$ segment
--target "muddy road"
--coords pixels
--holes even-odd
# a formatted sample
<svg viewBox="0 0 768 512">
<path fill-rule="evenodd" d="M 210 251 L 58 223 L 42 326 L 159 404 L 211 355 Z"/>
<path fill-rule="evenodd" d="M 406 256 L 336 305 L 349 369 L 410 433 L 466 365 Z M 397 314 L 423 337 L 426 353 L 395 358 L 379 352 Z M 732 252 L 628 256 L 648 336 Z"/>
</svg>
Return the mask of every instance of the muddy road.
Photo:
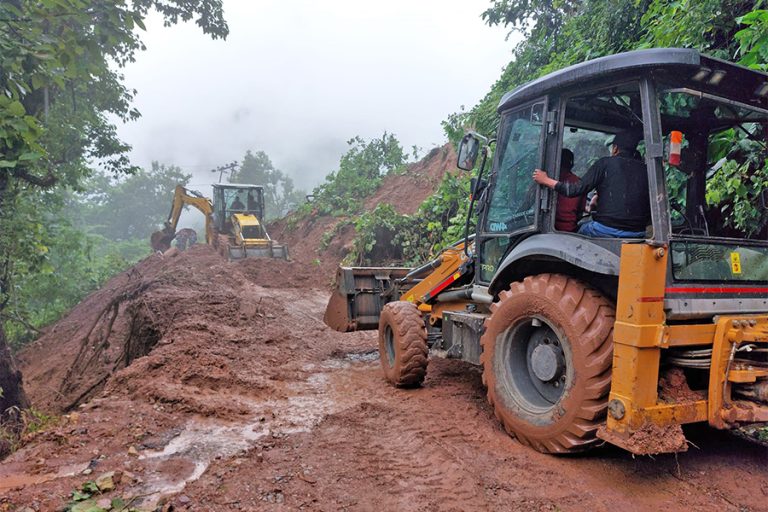
<svg viewBox="0 0 768 512">
<path fill-rule="evenodd" d="M 487 404 L 478 369 L 469 364 L 432 358 L 423 389 L 395 390 L 382 380 L 374 333 L 339 334 L 323 326 L 322 317 L 329 292 L 313 279 L 311 269 L 284 262 L 251 261 L 225 264 L 203 246 L 171 259 L 156 256 L 132 274 L 118 277 L 106 288 L 112 296 L 126 295 L 99 351 L 81 343 L 83 326 L 99 324 L 98 311 L 108 297 L 85 303 L 20 357 L 32 400 L 62 415 L 58 423 L 29 438 L 27 444 L 0 465 L 0 510 L 62 510 L 74 489 L 108 471 L 117 471 L 116 487 L 103 496 L 120 498 L 141 510 L 399 510 L 673 510 L 768 510 L 768 453 L 765 448 L 733 436 L 703 428 L 688 429 L 691 448 L 684 454 L 636 458 L 609 445 L 578 457 L 550 457 L 525 448 L 504 433 Z M 125 361 L 126 345 L 144 347 L 144 352 L 121 366 L 114 362 Z M 124 294 L 142 282 L 140 295 Z M 79 395 L 85 396 L 77 406 L 70 406 Z M 101 379 L 105 385 L 88 390 Z M 105 368 L 115 370 L 102 379 Z"/>
</svg>

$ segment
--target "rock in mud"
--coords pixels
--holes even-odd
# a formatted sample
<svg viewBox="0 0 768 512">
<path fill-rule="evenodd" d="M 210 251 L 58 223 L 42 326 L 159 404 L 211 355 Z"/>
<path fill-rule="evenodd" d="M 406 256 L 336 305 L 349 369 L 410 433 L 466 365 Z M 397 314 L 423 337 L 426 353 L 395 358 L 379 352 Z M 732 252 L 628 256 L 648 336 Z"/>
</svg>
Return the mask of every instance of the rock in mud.
<svg viewBox="0 0 768 512">
<path fill-rule="evenodd" d="M 114 471 L 110 471 L 99 476 L 95 481 L 96 484 L 100 491 L 107 492 L 115 489 L 116 481 L 119 481 L 119 475 Z"/>
<path fill-rule="evenodd" d="M 111 499 L 107 498 L 100 498 L 96 503 L 97 507 L 98 507 L 105 510 L 110 510 L 113 508 L 113 504 Z"/>
</svg>

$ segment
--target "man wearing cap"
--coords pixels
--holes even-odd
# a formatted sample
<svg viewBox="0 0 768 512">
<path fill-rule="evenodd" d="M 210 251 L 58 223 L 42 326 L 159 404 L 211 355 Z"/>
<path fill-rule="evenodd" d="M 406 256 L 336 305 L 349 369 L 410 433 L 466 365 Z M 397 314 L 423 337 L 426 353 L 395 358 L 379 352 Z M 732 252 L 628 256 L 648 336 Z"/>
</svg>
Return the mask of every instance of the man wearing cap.
<svg viewBox="0 0 768 512">
<path fill-rule="evenodd" d="M 611 156 L 602 158 L 593 164 L 579 182 L 559 181 L 548 177 L 547 172 L 536 168 L 532 176 L 535 182 L 553 189 L 561 195 L 568 197 L 578 197 L 592 190 L 596 190 L 599 200 L 599 210 L 593 214 L 593 220 L 582 225 L 579 229 L 579 234 L 595 237 L 630 238 L 644 238 L 646 234 L 646 226 L 651 223 L 647 170 L 645 164 L 638 157 L 636 147 L 642 136 L 636 131 L 623 131 L 616 135 L 610 145 Z"/>
</svg>

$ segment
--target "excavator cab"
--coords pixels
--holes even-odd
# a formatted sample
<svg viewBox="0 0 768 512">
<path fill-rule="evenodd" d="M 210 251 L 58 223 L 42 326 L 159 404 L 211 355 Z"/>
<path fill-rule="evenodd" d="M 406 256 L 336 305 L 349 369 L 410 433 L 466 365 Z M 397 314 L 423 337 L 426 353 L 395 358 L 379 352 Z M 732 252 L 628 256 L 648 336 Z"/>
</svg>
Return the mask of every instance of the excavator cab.
<svg viewBox="0 0 768 512">
<path fill-rule="evenodd" d="M 219 232 L 229 232 L 232 228 L 232 216 L 236 214 L 243 214 L 252 215 L 259 219 L 264 219 L 264 206 L 263 187 L 255 185 L 235 184 L 213 184 L 213 193 L 214 223 Z"/>
<path fill-rule="evenodd" d="M 687 450 L 682 424 L 705 422 L 717 429 L 731 429 L 747 423 L 768 421 L 768 221 L 763 201 L 768 123 L 768 75 L 685 49 L 650 49 L 609 56 L 575 65 L 534 80 L 503 95 L 499 107 L 500 121 L 495 143 L 476 148 L 481 139 L 470 133 L 461 143 L 459 168 L 474 169 L 479 153 L 481 162 L 473 184 L 470 213 L 476 212 L 476 232 L 457 246 L 447 249 L 432 263 L 416 269 L 340 269 L 337 290 L 329 305 L 325 322 L 340 331 L 378 328 L 382 367 L 388 381 L 403 388 L 421 384 L 427 369 L 427 352 L 481 365 L 488 399 L 506 430 L 521 442 L 545 453 L 573 453 L 605 440 L 638 455 Z M 582 177 L 599 160 L 609 156 L 608 146 L 615 135 L 629 130 L 639 134 L 639 144 L 622 154 L 643 178 L 619 200 L 639 204 L 630 237 L 602 237 L 557 229 L 558 193 L 531 180 L 537 167 L 558 180 L 564 148 L 575 155 L 574 174 Z M 602 219 L 598 197 L 597 212 L 579 223 Z"/>
<path fill-rule="evenodd" d="M 277 243 L 270 238 L 263 224 L 264 214 L 264 195 L 262 186 L 243 184 L 214 184 L 213 215 L 214 226 L 220 233 L 227 234 L 227 244 L 223 243 L 223 236 L 219 244 L 220 251 L 229 259 L 240 259 L 250 257 L 266 257 L 288 259 L 288 252 L 285 246 Z"/>
</svg>

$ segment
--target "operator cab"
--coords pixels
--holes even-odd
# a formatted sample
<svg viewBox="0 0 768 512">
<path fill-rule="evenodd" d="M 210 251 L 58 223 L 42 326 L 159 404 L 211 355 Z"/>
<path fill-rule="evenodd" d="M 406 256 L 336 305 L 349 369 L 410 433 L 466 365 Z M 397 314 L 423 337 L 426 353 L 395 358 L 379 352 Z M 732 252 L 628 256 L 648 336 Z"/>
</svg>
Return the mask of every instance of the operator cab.
<svg viewBox="0 0 768 512">
<path fill-rule="evenodd" d="M 255 215 L 260 223 L 263 219 L 264 207 L 263 186 L 244 184 L 213 184 L 214 196 L 214 217 L 215 227 L 221 232 L 228 233 L 232 231 L 232 214 L 244 214 Z M 258 237 L 263 238 L 263 235 Z"/>
<path fill-rule="evenodd" d="M 572 66 L 529 83 L 506 94 L 498 105 L 501 118 L 489 181 L 480 180 L 479 216 L 476 239 L 476 281 L 496 296 L 509 282 L 521 280 L 527 275 L 549 272 L 567 273 L 593 284 L 609 297 L 616 297 L 621 244 L 645 241 L 670 250 L 665 307 L 669 319 L 704 317 L 712 313 L 765 311 L 768 303 L 768 218 L 765 189 L 766 132 L 768 128 L 768 75 L 684 49 L 651 49 L 618 54 Z M 643 240 L 594 238 L 554 229 L 558 192 L 536 185 L 531 178 L 534 168 L 546 169 L 550 176 L 558 180 L 562 148 L 571 150 L 575 157 L 574 173 L 581 177 L 597 159 L 608 156 L 607 143 L 614 134 L 631 129 L 644 134 L 636 152 L 647 168 L 651 218 Z M 460 154 L 472 153 L 461 147 Z"/>
</svg>

